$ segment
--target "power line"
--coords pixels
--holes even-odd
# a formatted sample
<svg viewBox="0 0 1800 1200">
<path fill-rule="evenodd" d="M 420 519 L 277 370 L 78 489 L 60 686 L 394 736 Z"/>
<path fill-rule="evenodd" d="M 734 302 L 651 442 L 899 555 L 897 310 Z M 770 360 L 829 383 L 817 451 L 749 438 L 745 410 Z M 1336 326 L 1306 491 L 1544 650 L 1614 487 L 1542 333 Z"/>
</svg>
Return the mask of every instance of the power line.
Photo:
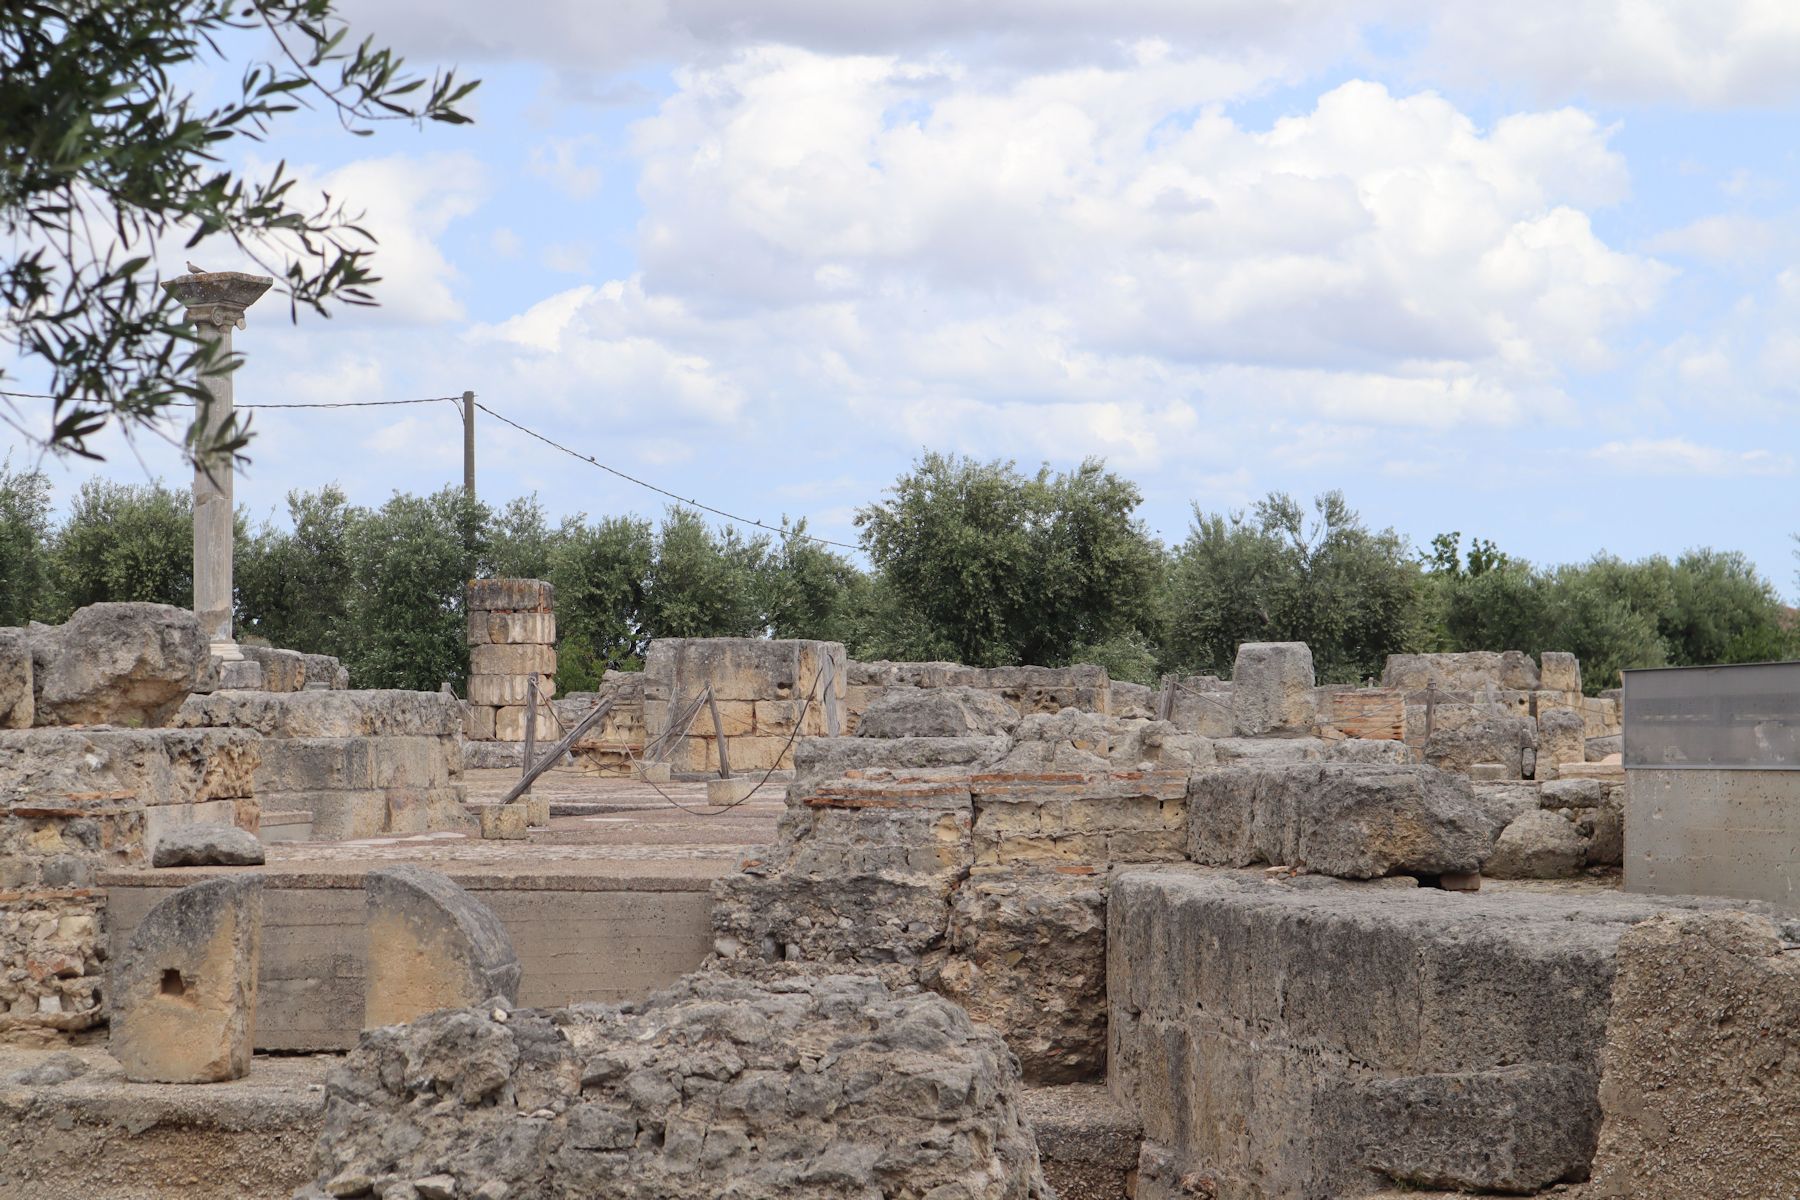
<svg viewBox="0 0 1800 1200">
<path fill-rule="evenodd" d="M 507 425 L 560 451 L 617 477 L 678 502 L 735 522 L 785 536 L 802 538 L 815 542 L 854 551 L 861 548 L 855 545 L 767 524 L 759 520 L 738 515 L 678 494 L 607 465 L 591 455 L 581 453 L 498 413 L 476 400 L 475 406 L 483 412 Z"/>
<path fill-rule="evenodd" d="M 409 399 L 332 402 L 255 403 L 233 404 L 234 409 L 326 409 L 376 407 L 436 403 L 446 401 L 460 402 L 460 395 Z M 47 394 L 0 390 L 0 395 L 18 398 L 45 399 L 74 399 Z M 171 398 L 167 403 L 174 406 L 189 407 L 198 407 L 198 401 Z"/>
<path fill-rule="evenodd" d="M 741 516 L 678 494 L 601 462 L 596 457 L 579 452 L 517 422 L 476 401 L 475 407 L 499 421 L 559 451 L 626 481 L 680 503 L 732 521 L 785 537 L 797 537 L 824 545 L 852 551 L 860 550 L 859 546 L 779 526 L 772 526 L 760 520 Z M 448 402 L 461 403 L 462 397 L 457 395 L 409 399 L 326 402 L 235 404 L 235 409 L 331 409 L 377 407 Z M 40 399 L 60 399 L 53 395 L 0 390 L 0 396 Z M 187 407 L 197 407 L 197 401 L 173 399 L 172 404 Z"/>
</svg>

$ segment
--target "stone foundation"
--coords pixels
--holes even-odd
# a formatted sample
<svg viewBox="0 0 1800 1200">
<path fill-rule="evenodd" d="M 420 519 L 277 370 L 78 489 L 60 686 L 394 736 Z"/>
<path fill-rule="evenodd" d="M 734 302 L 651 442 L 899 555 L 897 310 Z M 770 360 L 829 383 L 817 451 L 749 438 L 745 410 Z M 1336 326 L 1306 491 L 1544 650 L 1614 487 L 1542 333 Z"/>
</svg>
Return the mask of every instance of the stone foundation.
<svg viewBox="0 0 1800 1200">
<path fill-rule="evenodd" d="M 1390 1186 L 1528 1192 L 1588 1176 L 1600 1130 L 1599 1077 L 1619 939 L 1638 921 L 1685 906 L 1612 894 L 1499 891 L 1455 895 L 1396 880 L 1362 885 L 1310 877 L 1275 883 L 1259 873 L 1167 868 L 1124 873 L 1114 882 L 1109 909 L 1110 1083 L 1115 1097 L 1144 1120 L 1147 1165 L 1137 1200 L 1208 1194 L 1222 1200 L 1371 1196 Z M 1211 1191 L 1182 1190 L 1182 1179 Z"/>
</svg>

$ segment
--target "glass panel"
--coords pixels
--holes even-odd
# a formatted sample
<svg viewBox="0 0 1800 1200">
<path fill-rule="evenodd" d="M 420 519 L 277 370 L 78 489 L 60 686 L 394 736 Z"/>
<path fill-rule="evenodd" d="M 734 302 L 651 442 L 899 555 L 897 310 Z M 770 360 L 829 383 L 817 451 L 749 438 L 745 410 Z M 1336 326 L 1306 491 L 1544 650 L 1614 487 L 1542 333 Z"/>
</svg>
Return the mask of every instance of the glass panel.
<svg viewBox="0 0 1800 1200">
<path fill-rule="evenodd" d="M 1800 662 L 1626 671 L 1624 687 L 1624 764 L 1627 768 L 1694 769 L 1800 769 Z"/>
</svg>

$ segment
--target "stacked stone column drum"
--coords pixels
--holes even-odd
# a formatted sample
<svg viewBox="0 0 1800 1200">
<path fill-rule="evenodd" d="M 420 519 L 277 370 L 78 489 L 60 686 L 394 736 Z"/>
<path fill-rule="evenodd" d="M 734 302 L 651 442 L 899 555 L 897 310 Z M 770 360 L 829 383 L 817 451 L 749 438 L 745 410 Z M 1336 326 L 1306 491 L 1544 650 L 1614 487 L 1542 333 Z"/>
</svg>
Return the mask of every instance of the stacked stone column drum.
<svg viewBox="0 0 1800 1200">
<path fill-rule="evenodd" d="M 526 712 L 531 677 L 536 674 L 540 704 L 537 719 L 540 739 L 555 729 L 549 702 L 555 691 L 556 656 L 555 645 L 554 589 L 548 582 L 529 579 L 487 579 L 470 582 L 467 597 L 470 672 L 467 683 L 469 710 L 467 737 L 477 740 L 522 741 L 525 735 Z"/>
</svg>

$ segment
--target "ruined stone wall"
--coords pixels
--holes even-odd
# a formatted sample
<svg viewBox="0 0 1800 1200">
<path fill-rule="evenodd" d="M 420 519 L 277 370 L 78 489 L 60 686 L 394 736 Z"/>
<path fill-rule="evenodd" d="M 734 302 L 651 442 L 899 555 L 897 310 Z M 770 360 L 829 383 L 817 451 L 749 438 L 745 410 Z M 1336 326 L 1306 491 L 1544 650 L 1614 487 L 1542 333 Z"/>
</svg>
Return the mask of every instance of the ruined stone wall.
<svg viewBox="0 0 1800 1200">
<path fill-rule="evenodd" d="M 793 743 L 801 737 L 835 735 L 845 727 L 846 655 L 842 644 L 822 641 L 715 638 L 653 640 L 646 655 L 643 685 L 644 729 L 649 740 L 662 736 L 688 703 L 710 686 L 716 699 L 733 772 L 793 768 Z M 710 713 L 703 706 L 683 737 L 669 748 L 666 759 L 675 773 L 717 773 L 719 766 L 718 741 Z"/>
<path fill-rule="evenodd" d="M 237 730 L 135 730 L 95 727 L 0 731 L 0 1041 L 49 1040 L 96 1026 L 104 1019 L 105 936 L 102 894 L 92 886 L 98 873 L 111 868 L 148 865 L 157 839 L 169 829 L 197 821 L 230 824 L 255 832 L 260 815 L 252 784 L 262 741 L 255 733 Z"/>
<path fill-rule="evenodd" d="M 594 1005 L 544 1011 L 451 1010 L 368 1032 L 328 1089 L 315 1178 L 298 1200 L 368 1195 L 478 1198 L 606 1196 L 620 1200 L 713 1200 L 717 1197 L 921 1197 L 1048 1200 L 1034 1139 L 1021 1114 L 1017 1069 L 1001 1040 L 937 996 L 888 988 L 876 978 L 774 968 L 752 973 L 697 972 L 639 1004 L 618 1008 Z"/>
<path fill-rule="evenodd" d="M 447 694 L 391 690 L 282 692 L 226 691 L 190 698 L 175 716 L 176 724 L 193 729 L 225 728 L 253 730 L 264 738 L 254 780 L 255 793 L 266 811 L 309 812 L 313 839 L 338 839 L 468 828 L 469 819 L 463 806 L 462 704 Z"/>
<path fill-rule="evenodd" d="M 843 733 L 854 734 L 862 714 L 877 697 L 892 688 L 969 688 L 995 694 L 1022 716 L 1037 713 L 1056 713 L 1067 707 L 1104 714 L 1111 711 L 1111 683 L 1103 666 L 1081 665 L 1064 668 L 1034 667 L 973 668 L 951 663 L 902 663 L 883 661 L 849 663 Z"/>
<path fill-rule="evenodd" d="M 573 745 L 572 756 L 585 769 L 601 775 L 630 776 L 634 771 L 634 763 L 641 761 L 647 744 L 644 713 L 644 675 L 640 672 L 609 671 L 605 673 L 601 689 L 591 693 L 573 693 L 555 700 L 551 706 L 557 718 L 557 727 L 552 736 L 561 736 L 563 730 L 571 729 L 601 700 L 610 698 L 613 704 L 605 716 Z"/>
</svg>

